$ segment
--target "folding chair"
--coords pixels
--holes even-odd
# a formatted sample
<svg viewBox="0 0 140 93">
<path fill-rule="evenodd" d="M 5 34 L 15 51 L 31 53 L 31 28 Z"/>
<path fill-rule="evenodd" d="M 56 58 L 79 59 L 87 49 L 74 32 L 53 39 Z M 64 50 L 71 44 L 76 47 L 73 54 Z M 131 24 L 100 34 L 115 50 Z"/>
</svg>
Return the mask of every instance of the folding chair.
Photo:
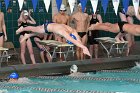
<svg viewBox="0 0 140 93">
<path fill-rule="evenodd" d="M 19 63 L 20 61 L 19 54 L 16 50 L 14 44 L 11 42 L 4 42 L 4 47 L 9 49 L 8 52 L 8 56 L 9 54 L 10 58 L 14 56 L 16 56 Z"/>
</svg>

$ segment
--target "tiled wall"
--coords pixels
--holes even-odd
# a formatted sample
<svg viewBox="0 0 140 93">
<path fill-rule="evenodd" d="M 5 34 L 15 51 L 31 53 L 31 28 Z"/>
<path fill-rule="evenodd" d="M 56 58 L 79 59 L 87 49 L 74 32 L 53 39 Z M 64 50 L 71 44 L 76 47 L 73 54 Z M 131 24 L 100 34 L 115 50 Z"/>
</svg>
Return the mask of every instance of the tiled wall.
<svg viewBox="0 0 140 93">
<path fill-rule="evenodd" d="M 119 15 L 116 15 L 114 10 L 113 9 L 112 0 L 109 0 L 107 11 L 105 15 L 104 14 L 103 9 L 101 5 L 101 0 L 99 0 L 98 7 L 97 11 L 98 9 L 100 14 L 101 14 L 103 21 L 104 22 L 116 23 L 116 22 L 120 21 Z M 113 37 L 117 35 L 113 33 L 100 31 L 100 36 L 109 36 Z M 87 5 L 88 10 L 87 8 L 88 12 L 87 10 L 88 14 L 90 14 L 91 5 L 90 0 L 88 0 Z M 140 24 L 140 21 L 138 20 L 134 17 L 134 23 L 136 24 Z M 118 11 L 119 10 L 122 8 L 122 0 L 120 0 L 121 3 L 120 3 Z M 138 37 L 135 37 L 135 40 L 140 40 L 140 39 L 139 35 Z M 129 1 L 131 1 L 130 4 L 131 6 L 132 4 L 132 0 Z"/>
<path fill-rule="evenodd" d="M 18 40 L 19 36 L 17 35 L 15 35 L 15 31 L 16 31 L 18 27 L 17 26 L 17 20 L 19 17 L 20 13 L 18 4 L 17 0 L 10 0 L 10 4 L 8 8 L 9 8 L 13 11 L 10 13 L 7 12 L 5 7 L 4 0 L 0 0 L 2 4 L 2 6 L 1 11 L 4 12 L 5 16 L 5 21 L 7 29 L 8 39 L 8 41 L 12 41 L 14 43 L 16 47 L 19 47 L 19 42 Z M 43 24 L 46 19 L 47 19 L 51 20 L 52 18 L 52 8 L 49 8 L 49 13 L 47 13 L 45 8 L 44 5 L 43 0 L 37 0 L 40 2 L 38 2 L 36 11 L 32 13 L 32 17 L 36 20 L 37 24 L 35 25 L 39 25 Z M 103 22 L 109 22 L 114 23 L 120 21 L 119 16 L 116 16 L 114 11 L 113 8 L 112 3 L 111 1 L 113 0 L 108 0 L 110 1 L 108 7 L 107 12 L 104 16 L 103 12 L 103 8 L 101 6 L 101 0 L 99 0 L 98 8 L 103 19 Z M 28 2 L 24 3 L 23 9 L 33 9 L 31 0 L 23 0 Z M 113 37 L 117 34 L 112 34 L 114 33 L 100 31 L 100 35 L 103 36 L 109 36 Z M 88 0 L 87 8 L 87 12 L 90 14 L 91 5 L 90 0 Z M 134 18 L 134 23 L 139 24 L 140 22 L 140 21 L 139 21 Z M 136 40 L 140 40 L 140 38 L 138 37 L 136 37 Z M 120 8 L 122 4 L 121 3 L 119 8 Z M 55 0 L 52 1 L 55 2 Z M 123 0 L 119 0 L 121 1 Z M 17 3 L 14 3 L 15 2 Z"/>
</svg>

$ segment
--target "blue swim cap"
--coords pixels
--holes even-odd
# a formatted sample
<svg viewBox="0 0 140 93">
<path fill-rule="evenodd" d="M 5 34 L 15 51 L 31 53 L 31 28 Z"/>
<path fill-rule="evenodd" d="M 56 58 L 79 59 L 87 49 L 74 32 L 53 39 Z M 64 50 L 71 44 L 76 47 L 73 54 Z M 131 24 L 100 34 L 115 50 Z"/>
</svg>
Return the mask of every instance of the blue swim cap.
<svg viewBox="0 0 140 93">
<path fill-rule="evenodd" d="M 10 78 L 14 79 L 18 79 L 19 77 L 18 73 L 14 72 L 10 74 L 9 77 Z"/>
<path fill-rule="evenodd" d="M 69 35 L 74 39 L 77 40 L 76 36 L 72 34 Z M 68 40 L 65 41 L 69 44 L 74 44 Z"/>
</svg>

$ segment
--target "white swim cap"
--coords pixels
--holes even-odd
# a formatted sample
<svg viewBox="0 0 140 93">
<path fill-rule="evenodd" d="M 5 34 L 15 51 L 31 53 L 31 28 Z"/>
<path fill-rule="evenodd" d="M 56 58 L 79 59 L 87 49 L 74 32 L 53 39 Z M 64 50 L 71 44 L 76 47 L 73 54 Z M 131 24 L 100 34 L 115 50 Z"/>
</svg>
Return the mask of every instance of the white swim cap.
<svg viewBox="0 0 140 93">
<path fill-rule="evenodd" d="M 74 73 L 77 72 L 78 69 L 77 64 L 76 66 L 75 64 L 70 67 L 70 72 Z"/>
<path fill-rule="evenodd" d="M 27 10 L 25 10 L 24 9 L 23 14 L 28 16 L 28 14 L 29 14 Z"/>
<path fill-rule="evenodd" d="M 60 10 L 66 11 L 66 8 L 64 4 L 61 4 Z"/>
<path fill-rule="evenodd" d="M 82 6 L 80 2 L 78 5 L 80 8 Z"/>
</svg>

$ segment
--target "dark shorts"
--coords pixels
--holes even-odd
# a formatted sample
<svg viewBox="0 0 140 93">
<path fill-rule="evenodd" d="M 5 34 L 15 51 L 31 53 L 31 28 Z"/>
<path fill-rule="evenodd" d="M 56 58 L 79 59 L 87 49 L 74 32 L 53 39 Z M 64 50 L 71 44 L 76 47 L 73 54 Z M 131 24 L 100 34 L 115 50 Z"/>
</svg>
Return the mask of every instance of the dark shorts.
<svg viewBox="0 0 140 93">
<path fill-rule="evenodd" d="M 126 24 L 128 24 L 128 22 L 122 21 L 123 22 L 118 22 L 118 25 L 121 33 L 124 33 L 123 29 L 123 25 Z"/>
<path fill-rule="evenodd" d="M 88 42 L 90 45 L 95 44 L 99 44 L 99 42 L 94 38 L 98 38 L 99 36 L 99 31 L 97 30 L 93 31 L 88 31 Z"/>
</svg>

